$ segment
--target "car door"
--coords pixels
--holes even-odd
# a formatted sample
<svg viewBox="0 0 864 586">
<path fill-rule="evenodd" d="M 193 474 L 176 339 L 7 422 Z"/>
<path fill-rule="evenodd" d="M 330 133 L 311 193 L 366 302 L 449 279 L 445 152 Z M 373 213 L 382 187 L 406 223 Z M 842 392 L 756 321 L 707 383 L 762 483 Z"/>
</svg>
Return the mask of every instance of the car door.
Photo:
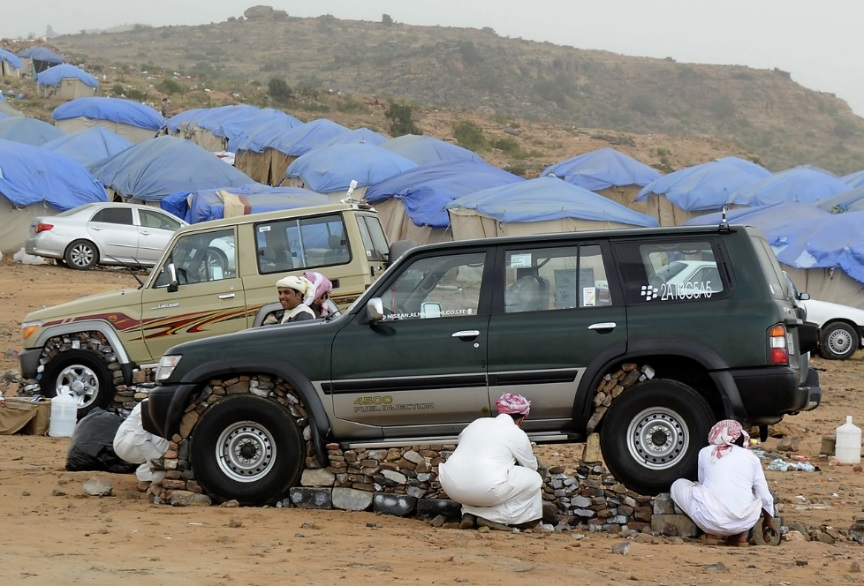
<svg viewBox="0 0 864 586">
<path fill-rule="evenodd" d="M 331 395 L 335 417 L 348 421 L 380 427 L 384 437 L 422 436 L 427 433 L 456 435 L 471 420 L 490 413 L 486 377 L 488 312 L 483 277 L 487 267 L 488 252 L 482 248 L 457 254 L 438 251 L 416 257 L 380 286 L 378 296 L 383 303 L 384 317 L 379 323 L 369 323 L 362 309 L 334 338 L 332 356 L 332 380 L 324 390 Z"/>
<path fill-rule="evenodd" d="M 179 220 L 170 215 L 154 209 L 140 208 L 135 208 L 136 220 L 136 226 L 138 233 L 138 245 L 135 257 L 139 263 L 150 265 L 158 262 L 175 231 L 182 225 Z"/>
<path fill-rule="evenodd" d="M 235 273 L 224 269 L 221 254 L 235 250 L 236 235 L 233 227 L 187 233 L 176 241 L 172 250 L 162 266 L 153 269 L 160 272 L 151 287 L 142 290 L 142 337 L 152 358 L 157 361 L 171 346 L 200 337 L 232 332 L 248 327 L 245 294 L 242 281 Z M 173 263 L 179 282 L 176 288 L 170 285 L 170 270 L 167 266 Z M 235 266 L 237 258 L 229 259 L 231 266 Z"/>
<path fill-rule="evenodd" d="M 133 208 L 121 205 L 116 207 L 106 207 L 96 212 L 87 224 L 87 231 L 89 236 L 99 247 L 101 261 L 114 263 L 121 262 L 133 262 L 138 249 L 138 231 L 134 224 Z"/>
<path fill-rule="evenodd" d="M 489 399 L 492 403 L 505 392 L 522 394 L 531 401 L 531 413 L 524 423 L 526 431 L 555 431 L 567 426 L 573 417 L 575 391 L 591 360 L 625 351 L 627 337 L 624 302 L 609 284 L 609 279 L 614 278 L 607 245 L 600 241 L 556 246 L 518 245 L 499 248 L 499 265 L 503 274 L 499 275 L 489 327 Z"/>
</svg>

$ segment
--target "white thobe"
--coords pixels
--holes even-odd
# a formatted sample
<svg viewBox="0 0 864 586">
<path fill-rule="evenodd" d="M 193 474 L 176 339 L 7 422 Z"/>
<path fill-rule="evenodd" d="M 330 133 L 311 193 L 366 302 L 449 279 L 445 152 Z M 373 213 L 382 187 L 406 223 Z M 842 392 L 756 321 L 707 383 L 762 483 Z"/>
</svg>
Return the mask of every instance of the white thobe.
<svg viewBox="0 0 864 586">
<path fill-rule="evenodd" d="M 292 323 L 296 321 L 302 321 L 316 318 L 316 316 L 312 309 L 302 303 L 292 309 L 284 311 L 283 317 L 280 323 Z"/>
<path fill-rule="evenodd" d="M 734 446 L 713 463 L 710 456 L 714 446 L 707 446 L 698 453 L 698 484 L 686 479 L 675 480 L 671 488 L 671 498 L 694 522 L 701 529 L 707 533 L 719 536 L 735 535 L 753 528 L 759 519 L 763 508 L 774 516 L 774 502 L 767 485 L 761 464 L 757 456 L 743 447 Z"/>
<path fill-rule="evenodd" d="M 541 476 L 536 472 L 537 462 L 527 435 L 513 420 L 510 415 L 501 414 L 494 418 L 486 417 L 473 421 L 460 434 L 457 448 L 445 462 L 439 465 L 439 477 L 442 487 L 449 497 L 462 505 L 462 513 L 475 515 L 495 522 L 507 524 L 520 524 L 542 518 Z"/>
<path fill-rule="evenodd" d="M 138 403 L 127 418 L 120 424 L 113 441 L 113 447 L 116 454 L 125 461 L 134 464 L 140 464 L 136 472 L 136 476 L 139 481 L 157 481 L 164 477 L 164 471 L 151 471 L 150 460 L 161 458 L 167 450 L 169 444 L 168 440 L 152 434 L 143 429 L 141 417 L 141 403 Z"/>
</svg>

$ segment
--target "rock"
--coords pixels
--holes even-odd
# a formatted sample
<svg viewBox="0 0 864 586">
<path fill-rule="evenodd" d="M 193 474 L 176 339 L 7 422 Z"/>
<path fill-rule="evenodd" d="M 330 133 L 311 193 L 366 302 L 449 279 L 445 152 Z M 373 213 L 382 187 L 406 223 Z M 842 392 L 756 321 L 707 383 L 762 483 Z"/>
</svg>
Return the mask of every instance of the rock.
<svg viewBox="0 0 864 586">
<path fill-rule="evenodd" d="M 785 534 L 783 536 L 783 540 L 788 542 L 803 541 L 808 541 L 807 537 L 802 533 L 798 531 L 794 530 L 790 530 Z"/>
<path fill-rule="evenodd" d="M 212 505 L 212 500 L 207 495 L 194 493 L 182 490 L 173 490 L 169 495 L 167 499 L 168 504 L 175 506 L 208 506 Z"/>
<path fill-rule="evenodd" d="M 706 566 L 705 569 L 707 571 L 728 572 L 729 570 L 722 561 L 717 563 Z"/>
<path fill-rule="evenodd" d="M 851 564 L 849 571 L 851 573 L 861 573 L 861 566 L 860 562 L 854 560 Z"/>
<path fill-rule="evenodd" d="M 289 497 L 292 504 L 298 508 L 313 509 L 332 509 L 332 489 L 324 488 L 292 487 L 289 491 Z"/>
<path fill-rule="evenodd" d="M 300 484 L 305 487 L 328 487 L 333 486 L 335 479 L 335 475 L 331 472 L 323 468 L 315 469 L 307 469 L 309 468 L 303 470 L 301 477 Z"/>
<path fill-rule="evenodd" d="M 444 516 L 442 515 L 437 515 L 430 521 L 430 525 L 434 527 L 439 528 L 443 526 L 446 520 Z"/>
<path fill-rule="evenodd" d="M 591 433 L 588 437 L 583 450 L 582 461 L 589 464 L 602 462 L 602 457 L 599 440 L 599 434 L 595 433 Z"/>
<path fill-rule="evenodd" d="M 416 516 L 420 519 L 431 519 L 439 515 L 444 517 L 449 520 L 457 520 L 461 518 L 461 505 L 454 501 L 444 498 L 437 499 L 425 498 L 417 499 L 416 510 Z"/>
<path fill-rule="evenodd" d="M 86 494 L 90 496 L 109 496 L 112 494 L 113 488 L 109 482 L 98 478 L 91 478 L 83 484 L 83 489 Z"/>
<path fill-rule="evenodd" d="M 350 488 L 337 488 L 332 488 L 332 507 L 338 509 L 352 511 L 363 511 L 368 510 L 372 503 L 373 497 L 373 493 L 357 490 Z"/>
<path fill-rule="evenodd" d="M 660 515 L 654 514 L 651 520 L 651 527 L 654 532 L 668 536 L 691 537 L 695 537 L 698 533 L 698 529 L 691 519 L 684 515 L 674 515 L 664 514 Z"/>
<path fill-rule="evenodd" d="M 374 494 L 373 501 L 373 512 L 380 513 L 403 517 L 412 514 L 416 509 L 417 499 L 406 495 L 401 495 L 378 492 Z"/>
<path fill-rule="evenodd" d="M 620 555 L 624 555 L 625 556 L 629 554 L 630 542 L 626 541 L 625 542 L 621 542 L 613 544 L 611 548 L 613 553 Z"/>
<path fill-rule="evenodd" d="M 653 507 L 653 515 L 670 515 L 675 514 L 675 506 L 673 501 L 672 501 L 670 493 L 660 493 L 655 497 Z"/>
<path fill-rule="evenodd" d="M 784 452 L 797 452 L 799 447 L 800 441 L 800 437 L 786 436 L 781 438 L 777 445 L 776 450 Z"/>
</svg>

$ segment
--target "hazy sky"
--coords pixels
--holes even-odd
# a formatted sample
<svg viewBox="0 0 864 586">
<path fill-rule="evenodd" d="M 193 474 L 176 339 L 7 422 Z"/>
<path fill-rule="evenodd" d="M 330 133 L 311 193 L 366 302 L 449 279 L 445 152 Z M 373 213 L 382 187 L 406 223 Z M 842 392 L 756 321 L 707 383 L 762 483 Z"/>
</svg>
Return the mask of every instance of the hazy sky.
<svg viewBox="0 0 864 586">
<path fill-rule="evenodd" d="M 290 0 L 148 0 L 136 3 L 125 0 L 30 0 L 23 2 L 6 0 L 0 13 L 0 37 L 25 37 L 29 34 L 43 35 L 48 24 L 58 33 L 74 33 L 83 29 L 106 28 L 122 24 L 189 25 L 223 21 L 258 3 L 287 11 L 291 16 L 312 17 L 328 13 L 338 18 L 377 21 L 386 13 L 397 22 L 408 24 L 493 28 L 499 35 L 542 41 L 588 49 L 600 49 L 631 56 L 671 57 L 680 62 L 745 65 L 761 69 L 777 68 L 790 72 L 795 81 L 811 89 L 833 93 L 848 102 L 858 115 L 864 115 L 864 67 L 860 59 L 860 23 L 855 17 L 857 0 L 598 0 L 528 0 L 524 2 L 504 2 L 497 0 Z"/>
</svg>

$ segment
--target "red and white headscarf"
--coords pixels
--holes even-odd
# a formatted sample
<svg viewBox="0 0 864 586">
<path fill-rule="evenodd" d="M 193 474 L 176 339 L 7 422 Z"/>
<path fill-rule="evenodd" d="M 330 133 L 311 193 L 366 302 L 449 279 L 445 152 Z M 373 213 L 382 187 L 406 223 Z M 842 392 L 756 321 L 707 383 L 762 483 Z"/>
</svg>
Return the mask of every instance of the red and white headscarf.
<svg viewBox="0 0 864 586">
<path fill-rule="evenodd" d="M 530 402 L 524 397 L 520 395 L 509 393 L 505 393 L 497 400 L 496 405 L 499 414 L 519 414 L 527 416 L 530 410 Z"/>
<path fill-rule="evenodd" d="M 332 292 L 333 285 L 329 279 L 320 273 L 311 271 L 306 271 L 303 276 L 312 284 L 303 301 L 307 306 L 311 306 L 314 300 Z M 328 311 L 326 304 L 321 306 L 321 311 L 322 315 L 326 315 Z"/>
<path fill-rule="evenodd" d="M 709 444 L 715 446 L 711 453 L 711 460 L 714 462 L 721 458 L 727 452 L 732 449 L 733 444 L 739 437 L 744 436 L 744 446 L 749 448 L 749 443 L 750 437 L 739 422 L 727 419 L 717 422 L 710 430 L 708 436 Z"/>
</svg>

